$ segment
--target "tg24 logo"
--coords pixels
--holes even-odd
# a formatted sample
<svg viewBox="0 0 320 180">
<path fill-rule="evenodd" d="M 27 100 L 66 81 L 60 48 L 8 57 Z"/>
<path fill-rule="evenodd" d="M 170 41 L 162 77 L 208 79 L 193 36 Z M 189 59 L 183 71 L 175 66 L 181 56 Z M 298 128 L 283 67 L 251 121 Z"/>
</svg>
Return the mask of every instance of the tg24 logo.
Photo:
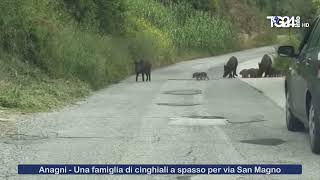
<svg viewBox="0 0 320 180">
<path fill-rule="evenodd" d="M 267 18 L 268 20 L 269 18 L 271 27 L 286 28 L 293 27 L 297 28 L 302 27 L 309 27 L 309 23 L 301 23 L 300 20 L 300 16 L 267 16 Z"/>
</svg>

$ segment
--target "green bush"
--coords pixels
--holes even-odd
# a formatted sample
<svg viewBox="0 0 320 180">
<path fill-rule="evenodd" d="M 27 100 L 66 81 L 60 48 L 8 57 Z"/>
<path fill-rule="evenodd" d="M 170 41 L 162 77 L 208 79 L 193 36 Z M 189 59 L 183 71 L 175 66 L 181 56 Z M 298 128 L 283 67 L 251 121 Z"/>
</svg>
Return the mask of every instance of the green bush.
<svg viewBox="0 0 320 180">
<path fill-rule="evenodd" d="M 138 18 L 131 18 L 131 27 L 127 29 L 127 38 L 130 42 L 129 47 L 133 60 L 136 60 L 142 58 L 149 59 L 152 63 L 154 67 L 158 67 L 170 64 L 174 62 L 174 58 L 176 54 L 176 50 L 174 45 L 170 37 L 164 32 L 154 26 L 142 18 L 136 19 Z"/>
<path fill-rule="evenodd" d="M 128 72 L 129 53 L 118 45 L 115 39 L 107 36 L 103 36 L 88 32 L 76 31 L 71 27 L 65 27 L 64 29 L 56 33 L 42 46 L 41 57 L 50 74 L 51 74 L 57 77 L 72 78 L 79 78 L 79 79 L 89 83 L 94 88 L 99 88 L 112 81 L 116 81 L 128 75 L 129 71 Z"/>
<path fill-rule="evenodd" d="M 124 11 L 125 13 L 126 8 L 124 4 L 124 0 L 94 0 L 90 1 L 86 0 L 60 0 L 59 7 L 65 10 L 71 17 L 73 19 L 79 24 L 80 24 L 83 29 L 92 29 L 92 26 L 97 27 L 100 32 L 106 34 L 122 34 L 125 25 L 124 21 L 125 21 Z"/>
</svg>

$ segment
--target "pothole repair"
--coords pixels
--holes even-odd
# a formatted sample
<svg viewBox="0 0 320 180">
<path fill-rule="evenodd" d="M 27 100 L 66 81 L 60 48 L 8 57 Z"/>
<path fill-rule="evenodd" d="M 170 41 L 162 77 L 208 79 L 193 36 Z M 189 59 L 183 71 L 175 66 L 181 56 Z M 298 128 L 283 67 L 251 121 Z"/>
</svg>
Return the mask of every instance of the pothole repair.
<svg viewBox="0 0 320 180">
<path fill-rule="evenodd" d="M 191 180 L 192 176 L 177 176 L 177 180 Z"/>
<path fill-rule="evenodd" d="M 190 90 L 178 90 L 166 91 L 162 94 L 178 95 L 195 95 L 202 94 L 202 91 L 200 90 L 188 89 Z"/>
<path fill-rule="evenodd" d="M 228 120 L 229 123 L 234 124 L 243 124 L 250 123 L 261 122 L 266 121 L 268 120 L 258 119 L 253 119 L 255 120 L 243 121 L 237 121 L 239 122 L 235 121 L 232 121 Z"/>
<path fill-rule="evenodd" d="M 190 116 L 182 116 L 185 117 L 195 119 L 227 119 L 225 117 L 221 116 L 206 116 L 196 115 L 192 115 Z"/>
<path fill-rule="evenodd" d="M 34 135 L 18 134 L 12 134 L 8 136 L 10 137 L 9 138 L 14 141 L 16 141 L 23 140 L 21 141 L 30 140 L 39 140 L 48 139 L 49 137 Z"/>
<path fill-rule="evenodd" d="M 170 80 L 179 80 L 177 81 L 181 80 L 182 81 L 186 80 L 191 81 L 195 79 L 167 79 Z"/>
<path fill-rule="evenodd" d="M 252 123 L 261 122 L 268 121 L 263 119 L 257 118 L 256 118 L 246 121 L 232 121 L 226 118 L 227 117 L 219 116 L 211 116 L 195 115 L 191 115 L 189 116 L 182 116 L 182 117 L 194 119 L 209 119 L 213 120 L 220 119 L 225 119 L 228 123 L 233 124 L 241 124 Z"/>
<path fill-rule="evenodd" d="M 171 122 L 170 120 L 169 125 L 186 126 L 216 126 L 227 125 L 228 123 L 229 122 L 225 119 L 200 119 L 192 118 L 180 117 L 178 118 L 170 118 Z"/>
<path fill-rule="evenodd" d="M 4 138 L 1 140 L 4 140 L 3 143 L 8 144 L 31 144 L 29 143 L 39 141 L 50 138 L 46 136 L 35 135 L 19 134 L 10 134 L 6 137 L 8 138 Z"/>
<path fill-rule="evenodd" d="M 2 142 L 6 144 L 26 144 L 35 143 L 43 140 L 52 139 L 105 139 L 110 137 L 93 137 L 87 136 L 89 137 L 82 136 L 84 137 L 78 136 L 59 136 L 58 133 L 49 133 L 46 135 L 36 135 L 18 134 L 9 134 L 7 137 L 2 139 L 3 140 Z"/>
<path fill-rule="evenodd" d="M 195 103 L 157 103 L 157 105 L 166 106 L 196 106 L 201 104 Z"/>
<path fill-rule="evenodd" d="M 247 140 L 243 140 L 239 142 L 250 144 L 262 145 L 269 146 L 276 146 L 284 143 L 287 142 L 281 139 L 273 138 L 266 138 L 264 139 L 259 139 Z"/>
</svg>

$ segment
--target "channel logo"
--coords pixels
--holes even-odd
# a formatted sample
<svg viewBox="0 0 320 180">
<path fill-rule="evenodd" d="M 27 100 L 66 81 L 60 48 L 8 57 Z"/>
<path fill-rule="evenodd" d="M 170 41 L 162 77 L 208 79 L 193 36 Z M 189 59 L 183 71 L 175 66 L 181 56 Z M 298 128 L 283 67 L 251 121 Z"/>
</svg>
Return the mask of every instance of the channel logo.
<svg viewBox="0 0 320 180">
<path fill-rule="evenodd" d="M 291 27 L 296 28 L 305 27 L 309 27 L 309 23 L 301 23 L 300 18 L 300 16 L 267 16 L 266 18 L 270 20 L 270 25 L 271 27 L 284 28 L 289 28 Z"/>
</svg>

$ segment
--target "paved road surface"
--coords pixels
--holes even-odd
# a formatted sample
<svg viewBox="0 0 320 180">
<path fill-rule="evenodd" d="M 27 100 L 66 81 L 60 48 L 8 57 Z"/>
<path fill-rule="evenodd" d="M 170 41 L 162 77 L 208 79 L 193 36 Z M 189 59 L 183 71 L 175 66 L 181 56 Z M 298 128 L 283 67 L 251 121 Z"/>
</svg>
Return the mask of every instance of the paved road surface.
<svg viewBox="0 0 320 180">
<path fill-rule="evenodd" d="M 320 175 L 320 158 L 310 152 L 307 133 L 294 133 L 286 131 L 283 108 L 276 103 L 261 91 L 245 82 L 238 79 L 221 79 L 224 62 L 232 55 L 236 55 L 242 64 L 262 57 L 264 53 L 273 52 L 273 48 L 265 47 L 209 58 L 179 63 L 173 66 L 153 71 L 151 83 L 134 82 L 134 77 L 130 77 L 118 84 L 113 85 L 94 94 L 85 101 L 57 112 L 21 118 L 16 124 L 16 132 L 12 136 L 0 139 L 0 179 L 18 179 L 29 180 L 42 179 L 132 179 L 136 180 L 151 179 L 194 180 L 209 179 L 317 179 Z M 172 176 L 16 176 L 16 166 L 20 163 L 52 163 L 91 163 L 95 164 L 116 163 L 179 163 L 200 164 L 207 163 L 211 164 L 232 163 L 303 163 L 303 176 L 186 176 L 180 177 Z M 189 80 L 194 71 L 208 71 L 211 81 L 199 81 Z M 257 143 L 262 143 L 267 145 L 251 144 L 250 139 Z M 256 81 L 265 81 L 261 79 Z"/>
</svg>

